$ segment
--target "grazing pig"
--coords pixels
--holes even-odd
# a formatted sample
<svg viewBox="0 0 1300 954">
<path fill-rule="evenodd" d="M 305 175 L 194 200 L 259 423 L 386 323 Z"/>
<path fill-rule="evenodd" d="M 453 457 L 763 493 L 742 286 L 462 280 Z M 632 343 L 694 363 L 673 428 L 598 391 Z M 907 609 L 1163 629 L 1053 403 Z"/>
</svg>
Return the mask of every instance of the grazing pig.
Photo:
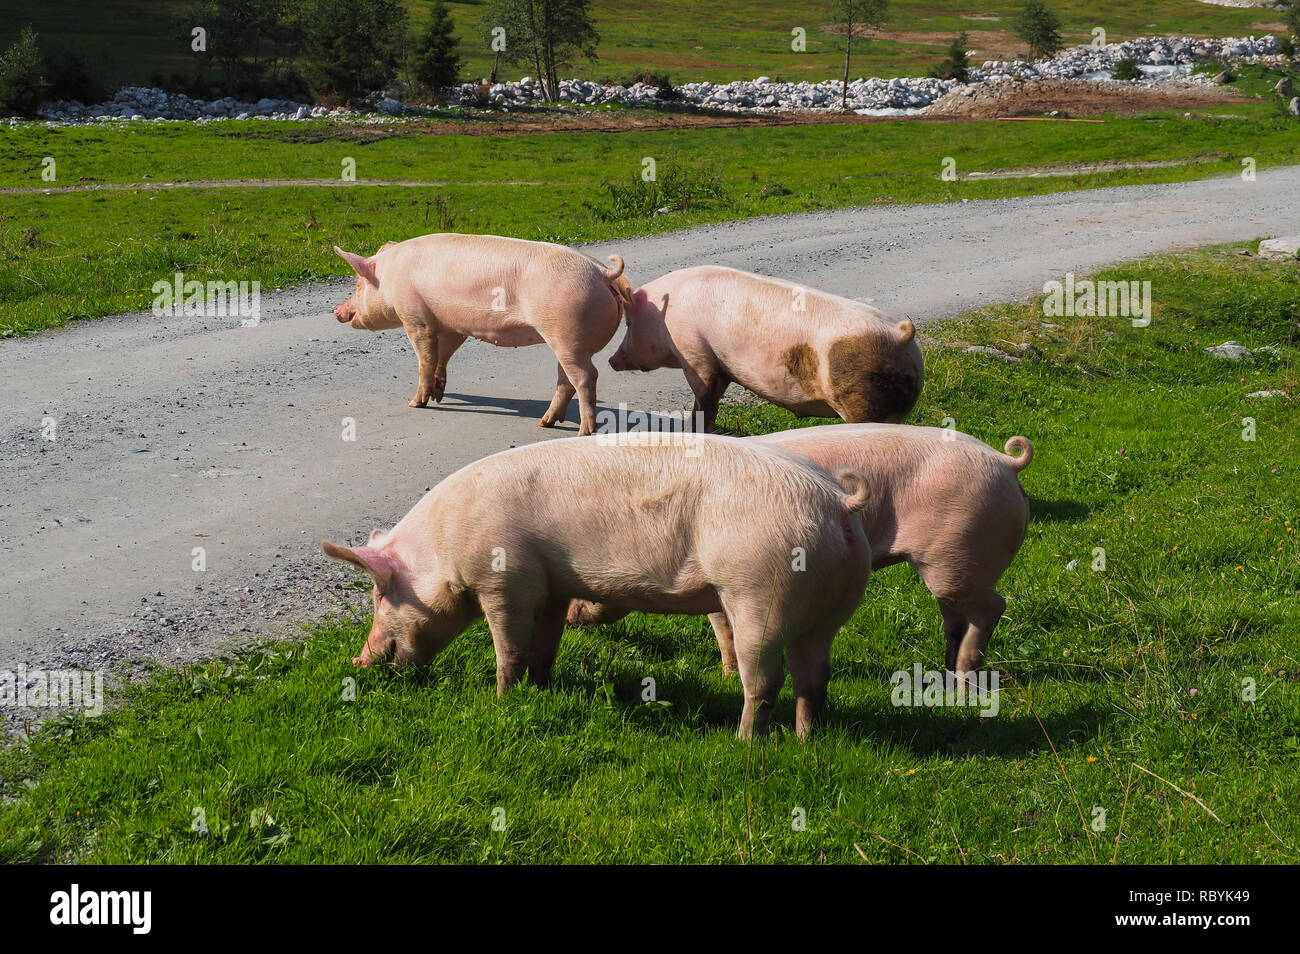
<svg viewBox="0 0 1300 954">
<path fill-rule="evenodd" d="M 501 452 L 463 468 L 434 487 L 396 526 L 354 549 L 323 542 L 326 555 L 356 564 L 374 577 L 374 622 L 356 663 L 366 667 L 379 658 L 417 666 L 429 662 L 478 616 L 486 616 L 496 652 L 498 693 L 503 693 L 528 670 L 534 683 L 548 684 L 571 599 L 599 602 L 621 609 L 673 613 L 726 613 L 745 697 L 740 736 L 764 731 L 784 677 L 782 654 L 786 653 L 796 689 L 796 732 L 804 739 L 825 699 L 831 639 L 858 604 L 870 571 L 869 549 L 860 522 L 852 516 L 870 495 L 859 475 L 845 471 L 836 480 L 805 458 L 778 448 L 721 436 L 654 434 L 617 445 L 577 438 L 544 442 Z"/>
<path fill-rule="evenodd" d="M 1008 439 L 1004 454 L 967 435 L 944 429 L 898 425 L 865 424 L 811 427 L 746 438 L 744 442 L 779 447 L 805 456 L 829 471 L 848 468 L 865 476 L 871 500 L 861 515 L 872 552 L 873 571 L 905 560 L 918 572 L 939 603 L 947 641 L 946 666 L 960 675 L 980 669 L 991 634 L 1005 608 L 1005 601 L 993 588 L 1021 546 L 1028 523 L 1028 499 L 1016 475 L 1032 461 L 1032 444 L 1020 435 Z M 567 617 L 572 625 L 610 622 L 625 614 L 620 609 L 574 602 Z M 727 672 L 734 672 L 737 666 L 726 614 L 710 614 Z"/>
<path fill-rule="evenodd" d="M 594 433 L 597 372 L 591 358 L 611 340 L 632 293 L 619 256 L 609 256 L 613 266 L 609 269 L 564 246 L 488 235 L 434 234 L 385 245 L 369 259 L 335 248 L 357 273 L 356 292 L 334 311 L 336 319 L 355 328 L 374 331 L 403 326 L 419 361 L 419 385 L 410 407 L 425 407 L 430 399 L 439 404 L 445 392 L 447 362 L 468 336 L 508 348 L 546 343 L 558 358 L 558 382 L 554 398 L 539 424 L 547 428 L 564 419 L 576 389 L 580 403 L 582 435 Z"/>
<path fill-rule="evenodd" d="M 695 396 L 694 415 L 703 415 L 704 430 L 713 431 L 720 397 L 732 381 L 800 416 L 838 416 L 848 422 L 900 422 L 914 406 L 924 384 L 922 360 L 911 322 L 891 323 L 872 306 L 788 282 L 721 266 L 702 266 L 673 271 L 636 290 L 626 314 L 628 331 L 609 363 L 615 371 L 681 367 Z"/>
</svg>

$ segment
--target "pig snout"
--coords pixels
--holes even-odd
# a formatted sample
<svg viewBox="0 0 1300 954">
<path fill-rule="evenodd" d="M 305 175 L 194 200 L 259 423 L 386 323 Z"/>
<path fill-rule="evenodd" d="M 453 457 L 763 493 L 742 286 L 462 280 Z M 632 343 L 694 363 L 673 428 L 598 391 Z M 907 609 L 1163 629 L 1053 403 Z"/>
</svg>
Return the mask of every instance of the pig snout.
<svg viewBox="0 0 1300 954">
<path fill-rule="evenodd" d="M 631 370 L 635 370 L 628 360 L 624 349 L 620 347 L 609 359 L 609 365 L 614 371 L 619 372 Z"/>
<path fill-rule="evenodd" d="M 366 669 L 376 662 L 386 661 L 394 658 L 396 650 L 396 641 L 390 638 L 377 638 L 371 635 L 363 646 L 360 655 L 352 659 L 353 664 Z"/>
<path fill-rule="evenodd" d="M 573 599 L 569 605 L 566 622 L 571 626 L 584 626 L 592 624 L 591 604 L 583 600 Z"/>
<path fill-rule="evenodd" d="M 347 303 L 336 307 L 333 312 L 337 320 L 342 323 L 350 322 L 352 315 L 348 308 Z"/>
</svg>

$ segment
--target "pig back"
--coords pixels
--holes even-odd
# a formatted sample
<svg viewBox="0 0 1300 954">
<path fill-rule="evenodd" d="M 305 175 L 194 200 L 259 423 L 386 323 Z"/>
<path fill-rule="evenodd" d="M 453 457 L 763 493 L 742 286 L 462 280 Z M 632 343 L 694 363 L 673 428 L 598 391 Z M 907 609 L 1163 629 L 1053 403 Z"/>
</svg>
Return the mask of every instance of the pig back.
<svg viewBox="0 0 1300 954">
<path fill-rule="evenodd" d="M 668 605 L 686 613 L 713 604 L 718 587 L 751 587 L 789 578 L 793 563 L 802 562 L 803 582 L 859 559 L 839 484 L 811 462 L 782 450 L 712 435 L 653 435 L 658 443 L 610 444 L 591 438 L 558 439 L 503 452 L 463 468 L 433 489 L 411 514 L 413 527 L 427 526 L 435 549 L 465 587 L 495 586 L 493 563 L 541 582 L 551 595 L 654 608 Z"/>
</svg>

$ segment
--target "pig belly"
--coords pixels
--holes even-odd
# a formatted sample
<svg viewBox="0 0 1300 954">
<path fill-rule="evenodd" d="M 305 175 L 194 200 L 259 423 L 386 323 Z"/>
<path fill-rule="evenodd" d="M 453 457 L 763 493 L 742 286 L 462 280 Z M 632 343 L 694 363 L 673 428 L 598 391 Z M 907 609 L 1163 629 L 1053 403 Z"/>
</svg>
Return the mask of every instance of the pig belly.
<svg viewBox="0 0 1300 954">
<path fill-rule="evenodd" d="M 534 345 L 543 343 L 544 339 L 536 330 L 528 326 L 514 326 L 476 332 L 472 333 L 473 338 L 501 347 L 515 348 Z"/>
<path fill-rule="evenodd" d="M 799 417 L 838 417 L 837 412 L 818 395 L 811 394 L 803 384 L 789 376 L 783 375 L 779 378 L 771 374 L 750 383 L 740 378 L 734 379 L 762 398 L 787 409 Z"/>
<path fill-rule="evenodd" d="M 444 323 L 454 331 L 497 346 L 514 348 L 540 344 L 544 340 L 536 329 L 520 318 L 506 314 L 491 312 L 484 314 L 461 313 L 448 316 Z"/>
</svg>

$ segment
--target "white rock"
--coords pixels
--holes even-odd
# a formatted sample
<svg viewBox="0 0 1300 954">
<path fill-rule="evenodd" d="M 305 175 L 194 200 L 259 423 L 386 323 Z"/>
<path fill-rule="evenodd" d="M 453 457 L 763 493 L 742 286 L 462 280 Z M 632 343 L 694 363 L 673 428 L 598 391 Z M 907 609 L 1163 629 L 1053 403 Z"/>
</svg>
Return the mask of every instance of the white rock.
<svg viewBox="0 0 1300 954">
<path fill-rule="evenodd" d="M 1262 258 L 1273 260 L 1294 260 L 1300 257 L 1300 235 L 1275 238 L 1261 241 L 1258 248 L 1258 255 Z"/>
<path fill-rule="evenodd" d="M 1253 358 L 1252 352 L 1234 340 L 1230 340 L 1220 345 L 1203 349 L 1205 353 L 1224 360 L 1237 361 Z"/>
</svg>

